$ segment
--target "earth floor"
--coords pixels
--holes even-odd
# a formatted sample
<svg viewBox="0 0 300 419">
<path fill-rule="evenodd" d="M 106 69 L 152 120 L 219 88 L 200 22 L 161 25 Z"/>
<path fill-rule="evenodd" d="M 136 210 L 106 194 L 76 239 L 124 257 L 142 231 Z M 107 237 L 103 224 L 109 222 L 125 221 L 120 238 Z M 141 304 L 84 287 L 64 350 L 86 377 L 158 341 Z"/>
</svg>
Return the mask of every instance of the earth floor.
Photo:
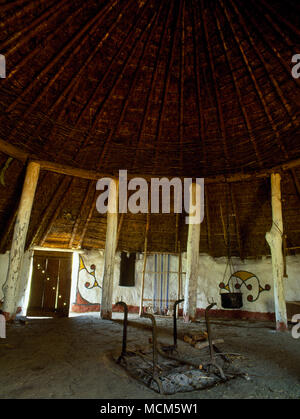
<svg viewBox="0 0 300 419">
<path fill-rule="evenodd" d="M 264 322 L 215 319 L 211 320 L 213 338 L 225 340 L 218 347 L 222 352 L 236 354 L 230 358 L 249 378 L 239 377 L 211 388 L 166 396 L 155 392 L 129 376 L 122 367 L 113 362 L 112 356 L 121 352 L 123 326 L 121 313 L 113 313 L 112 321 L 102 321 L 97 313 L 65 318 L 28 318 L 25 323 L 17 320 L 7 326 L 7 339 L 0 339 L 0 399 L 37 399 L 41 398 L 80 399 L 155 399 L 255 399 L 259 398 L 276 399 L 300 399 L 300 339 L 294 339 L 290 330 L 286 332 L 276 332 L 273 323 Z M 128 346 L 148 345 L 151 334 L 149 319 L 140 319 L 136 314 L 129 314 L 128 335 Z M 207 330 L 203 318 L 194 323 L 184 323 L 182 319 L 178 319 L 178 344 L 181 355 L 189 351 L 191 346 L 183 341 L 184 334 Z M 157 317 L 158 341 L 167 344 L 172 344 L 173 328 L 172 318 Z M 199 350 L 199 361 L 208 354 L 208 348 Z"/>
</svg>

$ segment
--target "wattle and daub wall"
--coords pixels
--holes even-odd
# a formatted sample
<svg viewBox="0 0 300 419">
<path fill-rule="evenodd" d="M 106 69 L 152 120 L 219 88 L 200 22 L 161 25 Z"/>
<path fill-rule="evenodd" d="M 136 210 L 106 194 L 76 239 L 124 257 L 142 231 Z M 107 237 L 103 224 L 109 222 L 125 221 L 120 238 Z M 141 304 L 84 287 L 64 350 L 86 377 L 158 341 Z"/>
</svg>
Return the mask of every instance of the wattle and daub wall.
<svg viewBox="0 0 300 419">
<path fill-rule="evenodd" d="M 227 317 L 262 319 L 274 319 L 274 308 L 273 285 L 271 259 L 267 257 L 243 261 L 238 258 L 232 258 L 233 267 L 228 267 L 226 258 L 213 258 L 205 254 L 201 254 L 199 264 L 198 289 L 197 307 L 199 316 L 212 300 L 218 304 L 212 311 L 212 315 Z M 149 312 L 160 314 L 170 314 L 175 300 L 178 298 L 178 256 L 165 254 L 152 254 L 147 256 L 147 265 L 145 278 L 144 305 Z M 99 311 L 100 307 L 102 288 L 102 280 L 104 260 L 103 251 L 92 250 L 73 254 L 73 265 L 70 308 L 71 312 L 86 312 Z M 138 312 L 140 299 L 140 293 L 143 265 L 143 255 L 136 253 L 134 286 L 120 286 L 120 252 L 116 257 L 114 278 L 113 299 L 114 310 L 121 310 L 114 304 L 121 300 L 127 303 L 131 312 Z M 287 271 L 288 277 L 284 279 L 285 283 L 286 301 L 300 301 L 300 284 L 298 279 L 300 268 L 300 256 L 287 256 Z M 26 314 L 26 289 L 28 292 L 28 284 L 32 252 L 25 252 L 19 300 L 19 305 L 22 309 L 22 313 Z M 242 291 L 243 305 L 239 310 L 222 309 L 220 293 L 229 291 Z M 9 258 L 9 252 L 0 256 L 0 300 L 4 298 L 2 288 L 5 281 Z M 184 289 L 186 266 L 186 254 L 182 253 L 182 295 L 184 295 Z M 230 275 L 237 272 L 237 276 Z"/>
<path fill-rule="evenodd" d="M 198 289 L 197 307 L 200 315 L 210 302 L 214 301 L 218 304 L 211 313 L 225 317 L 273 319 L 274 315 L 274 305 L 272 271 L 271 259 L 266 257 L 261 259 L 247 260 L 243 261 L 238 258 L 233 258 L 233 267 L 228 267 L 226 258 L 214 258 L 201 253 L 199 264 Z M 144 305 L 148 311 L 161 314 L 171 313 L 174 301 L 178 299 L 178 257 L 174 255 L 153 254 L 148 256 L 145 279 L 144 300 Z M 74 273 L 71 300 L 72 304 L 71 310 L 77 312 L 98 311 L 100 307 L 103 266 L 104 261 L 102 252 L 96 251 L 88 251 L 74 257 Z M 121 300 L 127 303 L 131 311 L 138 312 L 143 264 L 143 257 L 140 253 L 136 255 L 135 280 L 134 287 L 119 286 L 120 274 L 120 255 L 116 257 L 114 280 L 113 303 Z M 300 299 L 300 285 L 298 279 L 298 275 L 300 268 L 300 256 L 289 256 L 287 260 L 288 276 L 285 280 L 286 296 L 286 301 L 296 301 Z M 241 291 L 243 295 L 243 307 L 239 310 L 222 309 L 220 292 Z M 184 289 L 186 265 L 186 255 L 182 254 L 182 294 L 184 294 Z M 230 275 L 237 272 L 237 276 Z"/>
</svg>

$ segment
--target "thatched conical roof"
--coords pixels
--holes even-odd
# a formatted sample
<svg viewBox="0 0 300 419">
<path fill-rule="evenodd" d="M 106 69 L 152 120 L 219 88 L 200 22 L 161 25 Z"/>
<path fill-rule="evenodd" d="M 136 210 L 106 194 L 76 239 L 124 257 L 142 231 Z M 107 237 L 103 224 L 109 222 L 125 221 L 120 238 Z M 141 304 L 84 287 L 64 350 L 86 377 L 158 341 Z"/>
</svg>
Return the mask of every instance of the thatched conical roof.
<svg viewBox="0 0 300 419">
<path fill-rule="evenodd" d="M 5 186 L 1 185 L 0 224 L 3 250 L 9 246 L 15 207 L 19 197 L 25 162 L 30 158 L 93 172 L 117 174 L 119 169 L 127 169 L 130 174 L 165 176 L 202 177 L 208 180 L 206 191 L 206 216 L 201 233 L 201 250 L 216 255 L 226 254 L 221 213 L 230 211 L 233 253 L 248 255 L 264 254 L 268 251 L 264 235 L 270 224 L 269 180 L 262 175 L 275 168 L 287 168 L 283 180 L 285 199 L 286 232 L 292 246 L 300 243 L 299 204 L 300 178 L 297 160 L 300 156 L 299 123 L 300 119 L 299 80 L 291 75 L 291 57 L 299 51 L 300 42 L 299 7 L 296 1 L 186 0 L 157 1 L 151 0 L 86 1 L 82 0 L 40 1 L 16 0 L 0 4 L 0 53 L 6 57 L 7 77 L 0 80 L 0 139 L 2 144 L 0 162 L 5 173 Z M 95 209 L 95 181 L 42 171 L 27 243 L 63 247 L 104 247 L 106 220 Z M 177 238 L 185 249 L 186 226 L 173 215 L 153 217 L 149 244 L 152 250 L 174 251 Z M 124 218 L 119 243 L 120 248 L 142 250 L 146 216 L 129 214 Z M 251 176 L 247 182 L 226 184 L 226 179 L 241 173 Z M 14 161 L 7 160 L 10 153 L 4 146 L 15 146 Z"/>
</svg>

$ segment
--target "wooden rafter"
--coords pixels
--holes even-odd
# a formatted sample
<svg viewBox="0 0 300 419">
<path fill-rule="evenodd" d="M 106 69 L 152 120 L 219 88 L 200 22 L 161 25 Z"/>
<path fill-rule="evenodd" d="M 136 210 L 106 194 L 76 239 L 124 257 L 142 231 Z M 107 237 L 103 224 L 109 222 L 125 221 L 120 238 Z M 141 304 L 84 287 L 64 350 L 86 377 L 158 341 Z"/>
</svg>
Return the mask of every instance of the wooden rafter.
<svg viewBox="0 0 300 419">
<path fill-rule="evenodd" d="M 200 60 L 198 53 L 199 47 L 196 32 L 197 34 L 197 27 L 196 18 L 199 23 L 198 10 L 195 6 L 195 3 L 193 3 L 193 7 L 195 11 L 192 15 L 193 17 L 192 21 L 193 27 L 192 26 L 194 49 L 194 71 L 196 83 L 197 99 L 198 118 L 199 122 L 199 127 L 200 137 L 202 144 L 203 155 L 203 159 L 206 163 L 207 159 L 205 134 L 204 123 L 204 116 L 203 107 L 201 93 L 200 70 L 200 64 L 199 60 Z"/>
<path fill-rule="evenodd" d="M 86 190 L 78 213 L 73 227 L 68 247 L 72 249 L 73 245 L 77 232 L 81 220 L 82 220 L 85 209 L 90 197 L 90 195 L 94 187 L 95 186 L 93 182 L 89 182 Z"/>
<path fill-rule="evenodd" d="M 278 59 L 288 75 L 290 76 L 291 69 L 290 67 L 290 63 L 283 57 L 281 53 L 276 46 L 276 43 L 275 43 L 266 36 L 263 26 L 256 24 L 258 23 L 254 20 L 252 16 L 248 14 L 248 18 L 252 24 L 254 29 L 255 33 L 260 34 L 260 35 L 264 42 Z M 300 79 L 292 78 L 292 81 L 299 87 L 300 83 Z M 272 20 L 266 15 L 264 15 L 265 17 L 271 25 L 274 28 Z M 258 5 L 258 2 L 255 2 L 255 5 Z M 255 7 L 252 3 L 251 7 Z M 280 34 L 282 35 L 282 33 L 280 30 Z M 276 27 L 275 30 L 277 30 Z"/>
<path fill-rule="evenodd" d="M 179 106 L 180 110 L 179 115 L 179 131 L 180 153 L 180 163 L 182 169 L 183 167 L 183 153 L 182 151 L 184 146 L 183 142 L 184 126 L 184 78 L 185 56 L 185 21 L 184 17 L 185 9 L 185 4 L 184 0 L 183 1 L 181 16 L 181 40 L 180 47 L 181 45 L 180 56 L 180 89 Z"/>
<path fill-rule="evenodd" d="M 168 56 L 168 60 L 167 60 L 163 87 L 162 92 L 162 97 L 160 109 L 158 117 L 155 143 L 156 147 L 155 148 L 154 173 L 156 172 L 157 166 L 158 157 L 160 153 L 159 145 L 161 137 L 164 116 L 166 108 L 165 104 L 169 88 L 170 80 L 172 69 L 176 48 L 176 43 L 180 26 L 180 21 L 183 4 L 183 0 L 180 0 L 179 11 L 178 10 L 177 21 L 176 26 L 172 37 L 171 38 L 171 43 Z"/>
<path fill-rule="evenodd" d="M 294 169 L 291 169 L 290 172 L 291 176 L 295 186 L 299 200 L 300 200 L 300 183 L 298 179 L 297 175 Z"/>
<path fill-rule="evenodd" d="M 6 56 L 8 58 L 15 53 L 15 51 L 19 49 L 31 38 L 35 35 L 37 35 L 42 26 L 43 29 L 45 29 L 45 16 L 41 25 L 36 26 L 33 31 L 29 31 L 25 36 L 20 37 L 20 40 L 8 49 Z M 35 54 L 37 54 L 37 49 L 32 49 L 29 54 L 27 54 L 23 57 L 17 63 L 7 76 L 8 79 L 12 78 L 19 69 L 19 68 L 32 60 Z M 55 31 L 51 32 L 50 33 L 47 38 L 47 43 L 56 35 L 56 31 L 60 30 L 61 26 L 66 25 L 78 14 L 82 12 L 82 7 L 77 9 L 75 13 L 70 15 L 67 20 L 63 21 L 62 25 L 58 25 Z M 60 13 L 64 13 L 64 11 L 70 8 L 71 4 L 67 2 L 61 1 L 57 5 L 54 11 L 59 9 Z M 52 12 L 46 22 L 48 27 L 50 20 L 55 17 L 55 13 Z M 11 43 L 11 37 L 8 41 Z"/>
<path fill-rule="evenodd" d="M 275 135 L 276 141 L 279 147 L 284 154 L 285 158 L 288 159 L 289 157 L 285 146 L 282 141 L 277 128 L 276 124 L 271 115 L 263 93 L 259 85 L 252 68 L 247 57 L 247 55 L 238 37 L 230 16 L 229 15 L 227 10 L 224 5 L 224 2 L 221 0 L 220 3 L 224 9 L 225 15 L 228 21 L 234 36 L 234 38 L 237 44 L 243 58 L 243 60 L 249 73 L 251 79 L 253 83 L 258 97 L 262 105 L 263 109 Z"/>
<path fill-rule="evenodd" d="M 73 52 L 69 56 L 65 63 L 55 75 L 51 79 L 47 85 L 45 86 L 43 90 L 31 104 L 27 108 L 21 121 L 15 125 L 14 129 L 10 132 L 9 136 L 9 140 L 14 138 L 19 126 L 23 124 L 25 119 L 29 117 L 41 99 L 48 91 L 53 84 L 58 78 L 65 68 L 70 60 L 74 57 L 74 53 L 79 51 L 82 46 L 87 39 L 91 36 L 92 31 L 90 32 L 88 31 L 84 38 Z M 49 110 L 49 116 L 51 114 L 59 102 L 60 100 L 64 99 L 70 85 L 74 84 L 71 82 L 67 88 L 62 93 Z M 53 63 L 51 60 L 48 65 L 43 69 L 39 77 L 35 79 L 35 83 L 45 74 L 51 69 Z M 110 7 L 106 6 L 104 10 L 102 10 L 103 14 L 102 18 L 104 18 L 109 11 L 114 7 L 117 2 L 115 1 Z M 36 130 L 37 134 L 43 125 L 42 121 L 37 128 Z M 80 31 L 80 33 L 85 32 L 86 28 Z M 18 96 L 17 101 L 21 100 L 21 96 Z M 97 26 L 96 24 L 93 29 L 96 30 Z M 82 68 L 85 68 L 86 64 L 85 62 Z M 16 102 L 9 106 L 15 106 Z M 77 81 L 76 76 L 73 80 Z M 93 19 L 94 24 L 95 23 L 95 19 Z M 97 23 L 99 24 L 99 20 Z M 77 37 L 80 38 L 80 36 Z"/>
<path fill-rule="evenodd" d="M 169 8 L 167 20 L 163 30 L 161 33 L 158 50 L 155 61 L 151 79 L 150 86 L 147 93 L 146 104 L 144 110 L 142 120 L 139 129 L 137 139 L 137 145 L 136 149 L 139 150 L 142 142 L 142 134 L 145 128 L 146 123 L 149 110 L 151 104 L 151 100 L 155 88 L 159 70 L 158 65 L 159 60 L 161 55 L 161 51 L 164 49 L 166 41 L 166 32 L 168 27 L 168 23 L 170 19 L 174 4 L 172 2 L 172 6 Z M 133 167 L 135 166 L 138 155 L 136 152 L 135 158 L 133 162 Z"/>
<path fill-rule="evenodd" d="M 89 215 L 86 221 L 86 223 L 84 227 L 82 235 L 80 238 L 79 242 L 79 246 L 80 246 L 84 238 L 85 233 L 87 229 L 91 216 L 92 215 Z M 72 246 L 73 242 L 74 235 L 76 234 L 77 226 L 78 228 L 78 223 L 75 222 L 74 229 L 72 233 L 71 238 L 69 244 L 69 246 Z M 45 235 L 41 242 L 43 245 L 43 243 L 49 232 L 51 228 L 51 225 L 49 225 Z M 88 214 L 92 213 L 92 206 L 91 208 Z M 52 223 L 54 222 L 56 217 L 55 217 Z M 102 162 L 99 162 L 99 167 L 101 163 Z M 71 181 L 72 184 L 73 180 L 73 178 Z M 145 45 L 146 47 L 146 42 Z"/>
<path fill-rule="evenodd" d="M 56 220 L 61 210 L 62 205 L 64 201 L 64 197 L 66 196 L 70 189 L 72 182 L 72 177 L 71 179 L 65 178 L 63 182 L 64 184 L 65 189 L 64 196 L 59 201 L 49 221 L 41 239 L 39 245 L 43 246 L 52 228 L 52 227 Z"/>
<path fill-rule="evenodd" d="M 112 139 L 117 133 L 119 128 L 123 121 L 132 95 L 136 87 L 138 79 L 138 73 L 144 57 L 148 43 L 149 39 L 151 39 L 153 34 L 156 29 L 158 23 L 158 19 L 162 8 L 162 3 L 159 10 L 159 12 L 153 16 L 146 28 L 146 31 L 149 30 L 148 36 L 145 37 L 144 44 L 140 55 L 138 61 L 128 92 L 124 99 L 120 115 L 118 121 L 110 132 L 106 140 L 98 160 L 98 167 L 100 167 L 104 159 L 109 145 Z M 149 31 L 150 27 L 152 29 Z"/>
<path fill-rule="evenodd" d="M 96 195 L 96 191 L 95 191 L 92 198 L 91 203 L 89 207 L 88 214 L 84 224 L 84 226 L 79 239 L 77 246 L 78 249 L 82 247 L 82 244 L 84 240 L 88 227 L 90 221 L 91 221 L 93 213 L 95 209 L 95 203 Z"/>
<path fill-rule="evenodd" d="M 62 0 L 58 3 L 52 2 L 52 3 L 47 10 L 42 12 L 42 14 L 35 19 L 29 24 L 25 27 L 25 33 L 32 35 L 32 29 L 37 28 L 42 24 L 52 15 L 52 16 L 59 10 L 60 10 L 65 0 Z M 20 30 L 14 34 L 14 35 L 0 44 L 1 51 L 7 49 L 10 44 L 14 44 L 14 48 L 18 47 L 19 48 L 27 37 L 28 36 L 24 34 L 24 30 Z M 1 10 L 6 7 L 10 7 L 9 6 L 14 3 L 10 3 L 6 5 L 1 4 Z M 20 41 L 16 43 L 16 39 L 20 38 Z M 17 5 L 18 2 L 13 2 Z M 5 22 L 6 24 L 9 22 Z"/>
<path fill-rule="evenodd" d="M 288 20 L 286 19 L 282 16 L 280 16 L 281 22 L 282 22 L 288 27 L 296 34 L 299 36 L 300 36 L 300 29 L 298 28 L 294 25 Z M 260 0 L 261 2 L 272 14 L 276 16 L 277 15 L 270 3 L 269 3 L 264 0 Z"/>
<path fill-rule="evenodd" d="M 230 161 L 225 127 L 224 118 L 220 97 L 219 88 L 217 81 L 213 54 L 212 49 L 210 42 L 210 38 L 208 33 L 207 22 L 206 15 L 207 17 L 207 9 L 204 9 L 203 0 L 201 0 L 200 3 L 203 17 L 202 21 L 206 43 L 207 48 L 208 52 L 209 60 L 213 82 L 214 90 L 216 101 L 217 109 L 217 113 L 220 126 L 220 130 L 223 146 L 225 158 L 225 164 L 227 168 Z"/>
<path fill-rule="evenodd" d="M 229 189 L 231 198 L 232 206 L 234 211 L 235 223 L 237 238 L 239 250 L 239 255 L 242 260 L 244 259 L 243 244 L 241 234 L 240 220 L 239 213 L 239 209 L 237 205 L 234 189 L 234 185 L 228 184 Z"/>
<path fill-rule="evenodd" d="M 263 167 L 262 159 L 259 153 L 258 148 L 256 141 L 250 122 L 246 109 L 243 103 L 242 96 L 234 70 L 231 61 L 230 56 L 231 58 L 231 53 L 226 43 L 220 23 L 217 17 L 216 18 L 217 26 L 219 31 L 225 53 L 226 59 L 229 67 L 231 71 L 231 74 L 238 99 L 244 119 L 248 134 L 253 146 L 257 160 L 258 160 L 260 167 Z"/>
<path fill-rule="evenodd" d="M 260 51 L 255 42 L 250 32 L 244 19 L 239 10 L 233 2 L 234 1 L 230 0 L 233 7 L 239 19 L 241 25 L 250 42 L 252 47 L 255 51 L 265 69 L 266 73 L 269 78 L 279 97 L 287 113 L 293 122 L 292 116 L 290 110 L 290 106 L 287 101 L 283 92 L 278 83 L 276 79 L 273 75 L 269 64 L 265 60 L 263 55 Z M 231 20 L 231 19 L 227 12 L 227 19 Z M 224 8 L 224 3 L 223 6 Z"/>
<path fill-rule="evenodd" d="M 68 107 L 73 99 L 74 93 L 79 84 L 82 77 L 89 64 L 94 60 L 96 55 L 102 47 L 110 32 L 111 33 L 118 23 L 120 14 L 115 20 L 113 24 L 108 28 L 108 30 L 99 42 L 87 59 L 80 68 L 64 89 L 58 96 L 58 97 L 51 106 L 48 111 L 49 115 L 53 114 L 55 109 L 57 109 L 64 101 L 64 106 L 62 106 L 57 116 L 57 120 L 60 120 L 65 111 Z M 45 93 L 47 93 L 48 87 L 46 87 L 44 91 L 37 98 L 27 110 L 24 117 L 30 116 L 31 112 Z M 106 17 L 106 15 L 113 9 L 114 3 L 106 11 L 103 15 L 102 20 Z M 50 140 L 55 137 L 56 133 L 57 126 L 55 126 L 53 132 L 50 132 Z M 109 70 L 113 64 L 114 58 L 113 57 L 109 66 L 105 74 L 109 74 Z M 36 130 L 38 132 L 39 132 L 44 123 L 42 120 Z M 74 131 L 76 131 L 76 127 L 80 119 L 77 119 L 74 127 Z M 122 42 L 120 50 L 123 44 Z M 102 77 L 105 79 L 105 75 Z M 129 4 L 128 2 L 127 8 Z"/>
<path fill-rule="evenodd" d="M 101 118 L 103 110 L 104 105 L 109 98 L 114 94 L 115 89 L 118 82 L 122 78 L 128 63 L 134 54 L 141 38 L 145 30 L 145 27 L 132 44 L 131 49 L 125 60 L 123 62 L 121 71 L 115 75 L 112 86 L 105 95 L 100 104 L 97 108 L 90 128 L 88 134 L 84 140 L 80 143 L 76 150 L 75 154 L 81 151 L 80 150 L 84 148 L 90 139 L 90 138 L 94 136 L 98 123 Z M 107 70 L 104 76 L 91 96 L 88 101 L 85 105 L 84 109 L 89 109 L 95 99 L 99 93 L 102 87 L 107 76 L 111 73 Z M 123 41 L 123 45 L 125 43 L 136 29 L 135 25 L 133 25 L 127 36 Z M 136 21 L 140 19 L 145 11 L 145 9 L 140 13 L 136 19 Z M 121 47 L 118 51 L 118 55 L 121 53 L 122 49 Z M 80 116 L 83 116 L 83 109 L 80 114 Z M 79 117 L 75 126 L 75 127 L 80 119 Z M 113 65 L 113 59 L 110 64 Z M 72 133 L 76 133 L 73 130 Z"/>
<path fill-rule="evenodd" d="M 55 55 L 43 69 L 34 79 L 23 91 L 16 99 L 15 101 L 11 103 L 7 109 L 8 112 L 11 112 L 15 107 L 35 86 L 58 62 L 66 53 L 70 53 L 70 54 L 65 63 L 54 76 L 51 80 L 47 85 L 47 91 L 55 81 L 64 70 L 67 64 L 74 56 L 73 54 L 79 51 L 84 45 L 86 41 L 97 28 L 100 20 L 106 9 L 112 6 L 108 3 L 106 7 L 100 10 L 92 19 L 88 21 L 74 37 Z M 114 5 L 118 2 L 116 0 L 113 5 Z M 80 40 L 84 34 L 83 40 Z M 80 41 L 77 46 L 76 45 L 78 41 Z"/>
<path fill-rule="evenodd" d="M 36 229 L 32 237 L 29 237 L 27 243 L 26 248 L 29 248 L 38 244 L 41 238 L 41 235 L 45 226 L 45 224 L 50 217 L 53 212 L 55 207 L 60 203 L 68 188 L 70 180 L 66 176 L 62 181 L 60 180 L 52 195 L 50 197 L 49 201 L 46 206 L 42 213 Z M 50 173 L 46 173 L 46 175 L 43 179 L 43 181 L 47 182 L 47 176 Z"/>
<path fill-rule="evenodd" d="M 14 7 L 22 5 L 22 4 L 31 1 L 29 0 L 15 0 L 17 1 L 12 1 L 6 4 L 1 4 L 1 8 L 2 12 L 6 11 L 10 9 L 13 9 Z"/>
</svg>

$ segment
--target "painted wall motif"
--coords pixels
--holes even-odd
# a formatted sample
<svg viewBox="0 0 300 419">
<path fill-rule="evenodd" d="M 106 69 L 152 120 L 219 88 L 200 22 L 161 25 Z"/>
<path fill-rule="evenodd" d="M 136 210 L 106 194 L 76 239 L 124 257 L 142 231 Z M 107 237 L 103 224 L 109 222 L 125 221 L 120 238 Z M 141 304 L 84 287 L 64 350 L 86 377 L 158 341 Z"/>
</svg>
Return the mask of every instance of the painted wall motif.
<svg viewBox="0 0 300 419">
<path fill-rule="evenodd" d="M 263 287 L 260 282 L 259 278 L 254 274 L 250 272 L 246 271 L 237 271 L 232 274 L 228 280 L 226 285 L 223 281 L 219 285 L 220 290 L 225 290 L 229 292 L 241 292 L 246 298 L 248 302 L 253 302 L 257 301 L 262 291 L 270 291 L 271 287 L 268 283 Z"/>
<path fill-rule="evenodd" d="M 82 255 L 79 255 L 79 261 L 77 281 L 76 298 L 75 304 L 73 304 L 72 311 L 99 311 L 100 309 L 101 296 L 102 286 L 99 284 L 103 282 L 96 275 L 96 266 L 93 262 L 88 269 L 87 263 Z"/>
<path fill-rule="evenodd" d="M 213 258 L 204 254 L 200 254 L 199 265 L 197 300 L 197 306 L 200 311 L 205 309 L 209 301 L 215 300 L 220 316 L 233 314 L 250 319 L 249 313 L 254 315 L 258 313 L 274 314 L 274 302 L 271 258 L 267 257 L 261 259 L 245 260 L 235 259 L 235 273 L 244 272 L 249 274 L 239 274 L 238 282 L 241 286 L 241 291 L 247 293 L 247 297 L 243 299 L 243 312 L 231 310 L 222 310 L 219 284 L 223 281 L 227 258 Z M 100 309 L 102 279 L 104 263 L 103 250 L 91 250 L 80 253 L 75 252 L 73 256 L 74 263 L 72 277 L 71 311 L 99 311 Z M 115 263 L 113 298 L 113 305 L 116 301 L 123 300 L 133 309 L 139 306 L 143 262 L 143 255 L 137 255 L 135 287 L 119 287 L 120 263 L 120 257 L 116 254 Z M 300 266 L 300 255 L 296 256 L 287 256 L 287 270 L 288 276 L 285 280 L 285 287 L 286 301 L 300 301 L 300 284 L 299 280 Z M 172 300 L 177 299 L 178 269 L 178 257 L 170 255 L 169 280 L 165 277 L 163 283 L 163 292 L 168 288 L 168 294 L 169 307 Z M 153 274 L 159 267 L 155 268 L 155 256 L 150 254 L 147 263 L 147 271 L 145 277 L 145 306 L 153 307 L 154 293 Z M 20 284 L 20 304 L 25 316 L 26 310 L 25 288 L 28 284 L 31 258 L 30 252 L 26 252 L 24 258 L 22 269 L 22 284 Z M 2 288 L 5 281 L 9 260 L 9 252 L 0 256 L 0 301 L 3 297 Z M 161 290 L 160 274 L 157 272 L 156 298 Z M 182 253 L 182 271 L 186 272 L 186 254 Z M 185 275 L 182 277 L 182 289 L 184 289 Z M 247 279 L 244 275 L 253 274 Z M 83 263 L 79 264 L 81 255 Z M 166 260 L 164 265 L 168 267 L 168 262 Z"/>
<path fill-rule="evenodd" d="M 234 315 L 238 318 L 251 318 L 272 319 L 274 312 L 274 303 L 272 269 L 271 259 L 267 257 L 260 259 L 246 260 L 234 259 L 235 272 L 236 276 L 229 281 L 223 279 L 227 258 L 214 258 L 201 253 L 199 261 L 197 298 L 197 309 L 201 315 L 211 300 L 216 302 L 216 315 L 229 317 Z M 178 291 L 178 258 L 173 255 L 164 255 L 163 261 L 158 254 L 147 257 L 147 267 L 145 276 L 144 301 L 144 307 L 150 312 L 163 313 L 172 309 L 173 301 L 177 299 Z M 72 293 L 73 311 L 79 312 L 100 310 L 102 278 L 104 263 L 103 251 L 90 250 L 82 253 L 83 266 L 80 262 L 78 253 L 75 259 Z M 143 256 L 138 253 L 136 261 L 135 287 L 119 286 L 120 266 L 120 255 L 116 254 L 115 262 L 113 294 L 113 310 L 116 310 L 115 303 L 121 300 L 126 302 L 132 311 L 138 312 L 143 266 Z M 285 281 L 286 301 L 300 301 L 300 284 L 298 280 L 300 269 L 300 256 L 287 256 L 288 277 Z M 237 284 L 241 286 L 239 290 L 243 293 L 243 306 L 241 310 L 222 309 L 220 292 L 228 292 L 226 285 L 230 289 Z M 186 254 L 182 253 L 182 271 L 186 273 Z M 93 303 L 94 299 L 88 293 L 99 293 L 98 303 Z M 182 275 L 182 289 L 184 291 L 185 275 Z M 219 283 L 224 282 L 224 289 L 220 289 Z M 259 317 L 259 312 L 264 315 Z"/>
</svg>

